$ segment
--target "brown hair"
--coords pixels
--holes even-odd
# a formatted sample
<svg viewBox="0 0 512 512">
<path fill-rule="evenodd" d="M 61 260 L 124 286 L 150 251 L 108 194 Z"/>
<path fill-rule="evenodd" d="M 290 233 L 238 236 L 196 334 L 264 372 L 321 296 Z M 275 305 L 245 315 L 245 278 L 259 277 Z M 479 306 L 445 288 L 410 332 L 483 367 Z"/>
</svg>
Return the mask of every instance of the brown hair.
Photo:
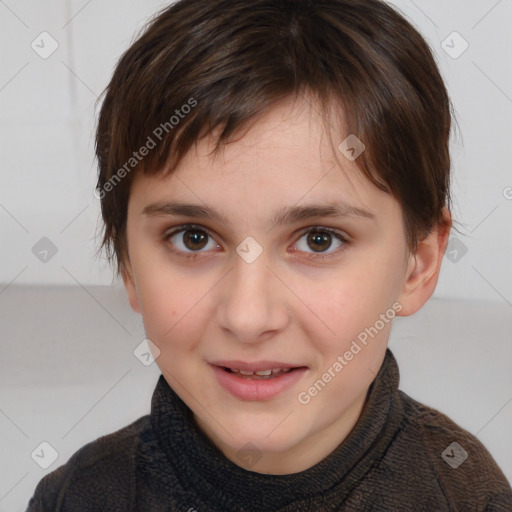
<svg viewBox="0 0 512 512">
<path fill-rule="evenodd" d="M 306 92 L 313 94 L 327 120 L 335 102 L 344 107 L 349 133 L 355 134 L 367 147 L 355 162 L 373 183 L 394 196 L 402 206 L 405 230 L 410 248 L 415 249 L 418 242 L 436 226 L 447 227 L 442 208 L 449 205 L 450 166 L 449 143 L 452 110 L 447 92 L 429 46 L 415 28 L 398 12 L 381 0 L 180 0 L 156 14 L 139 37 L 121 57 L 108 86 L 99 116 L 95 142 L 99 168 L 98 189 L 104 226 L 102 246 L 106 248 L 109 259 L 116 260 L 119 273 L 124 271 L 127 208 L 131 181 L 136 172 L 172 172 L 193 144 L 216 128 L 220 129 L 215 152 L 247 121 L 268 110 L 279 101 Z"/>
</svg>

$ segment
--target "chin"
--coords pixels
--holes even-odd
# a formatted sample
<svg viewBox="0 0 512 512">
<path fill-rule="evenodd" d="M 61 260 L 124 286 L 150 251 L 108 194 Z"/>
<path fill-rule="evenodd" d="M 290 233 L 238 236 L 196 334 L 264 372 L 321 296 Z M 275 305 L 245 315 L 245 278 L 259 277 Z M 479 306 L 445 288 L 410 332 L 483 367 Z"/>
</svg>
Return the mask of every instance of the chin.
<svg viewBox="0 0 512 512">
<path fill-rule="evenodd" d="M 230 444 L 234 444 L 233 449 L 237 451 L 249 449 L 253 445 L 257 451 L 268 453 L 280 453 L 285 452 L 293 448 L 293 447 L 302 440 L 298 438 L 292 432 L 282 431 L 279 435 L 271 431 L 274 429 L 270 428 L 263 431 L 247 432 L 242 436 L 237 439 L 236 443 L 234 443 L 232 438 Z M 273 433 L 269 435 L 270 431 Z"/>
<path fill-rule="evenodd" d="M 303 423 L 299 429 L 297 424 L 298 418 L 294 418 L 294 414 L 285 413 L 264 415 L 247 413 L 243 414 L 225 416 L 222 423 L 223 428 L 216 423 L 210 423 L 211 418 L 207 418 L 208 422 L 206 426 L 207 431 L 213 435 L 208 434 L 209 439 L 215 444 L 219 442 L 234 452 L 249 450 L 271 453 L 281 453 L 292 449 L 307 437 L 309 426 Z M 203 431 L 204 424 L 202 421 L 200 426 Z"/>
</svg>

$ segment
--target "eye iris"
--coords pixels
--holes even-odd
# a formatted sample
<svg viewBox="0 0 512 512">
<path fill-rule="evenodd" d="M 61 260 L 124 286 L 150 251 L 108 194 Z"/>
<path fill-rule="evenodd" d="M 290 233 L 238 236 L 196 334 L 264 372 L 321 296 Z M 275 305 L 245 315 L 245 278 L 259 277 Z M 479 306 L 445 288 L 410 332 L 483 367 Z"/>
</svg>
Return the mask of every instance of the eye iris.
<svg viewBox="0 0 512 512">
<path fill-rule="evenodd" d="M 324 232 L 314 231 L 309 234 L 308 239 L 308 243 L 313 242 L 314 244 L 322 244 L 321 250 L 324 250 L 329 248 L 331 244 L 330 241 L 330 234 Z M 318 249 L 318 245 L 317 246 Z"/>
<path fill-rule="evenodd" d="M 206 244 L 207 234 L 201 231 L 194 229 L 188 229 L 184 234 L 185 243 L 189 249 L 193 250 L 202 249 Z M 191 241 L 192 247 L 187 242 Z M 201 247 L 196 247 L 198 243 Z"/>
</svg>

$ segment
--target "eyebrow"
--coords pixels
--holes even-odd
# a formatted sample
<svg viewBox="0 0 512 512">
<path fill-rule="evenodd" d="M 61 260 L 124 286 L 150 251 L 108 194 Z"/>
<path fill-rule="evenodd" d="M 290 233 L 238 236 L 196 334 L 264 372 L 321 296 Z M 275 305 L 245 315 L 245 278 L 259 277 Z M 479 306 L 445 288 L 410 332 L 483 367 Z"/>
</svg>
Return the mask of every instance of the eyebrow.
<svg viewBox="0 0 512 512">
<path fill-rule="evenodd" d="M 353 217 L 375 220 L 375 214 L 367 210 L 362 209 L 341 201 L 336 203 L 326 204 L 309 204 L 302 206 L 285 207 L 275 213 L 271 218 L 272 227 L 288 224 L 292 224 L 318 217 L 330 217 L 334 218 Z M 163 216 L 178 215 L 190 217 L 211 219 L 219 222 L 225 225 L 229 225 L 229 220 L 224 214 L 209 206 L 189 203 L 184 203 L 169 201 L 163 201 L 149 204 L 142 210 L 142 215 L 153 217 Z"/>
</svg>

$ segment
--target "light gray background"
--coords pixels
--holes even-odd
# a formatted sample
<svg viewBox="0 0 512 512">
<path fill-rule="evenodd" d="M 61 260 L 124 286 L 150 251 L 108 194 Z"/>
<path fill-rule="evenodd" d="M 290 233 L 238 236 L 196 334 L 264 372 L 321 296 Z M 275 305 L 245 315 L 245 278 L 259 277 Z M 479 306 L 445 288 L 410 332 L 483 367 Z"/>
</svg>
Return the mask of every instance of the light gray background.
<svg viewBox="0 0 512 512">
<path fill-rule="evenodd" d="M 93 144 L 95 122 L 94 101 L 107 84 L 117 60 L 149 16 L 167 4 L 150 0 L 68 1 L 0 0 L 1 63 L 0 70 L 0 317 L 2 337 L 0 348 L 0 511 L 23 510 L 39 478 L 67 460 L 83 444 L 122 427 L 148 411 L 151 394 L 159 374 L 156 365 L 145 367 L 132 353 L 144 337 L 140 318 L 132 313 L 118 284 L 111 289 L 112 273 L 104 260 L 96 259 L 99 202 L 93 195 L 96 177 Z M 400 364 L 402 389 L 415 398 L 439 409 L 480 438 L 512 481 L 512 351 L 510 342 L 512 327 L 512 175 L 511 168 L 512 71 L 510 67 L 512 0 L 403 0 L 394 2 L 431 42 L 456 110 L 459 131 L 452 139 L 454 215 L 462 234 L 454 233 L 433 300 L 418 315 L 396 322 L 390 344 Z M 29 455 L 45 439 L 58 451 L 58 458 L 48 469 L 41 469 Z M 31 48 L 32 41 L 39 44 L 44 30 L 59 44 L 57 50 L 44 60 Z M 51 240 L 58 252 L 45 262 L 32 251 L 43 236 Z"/>
</svg>

